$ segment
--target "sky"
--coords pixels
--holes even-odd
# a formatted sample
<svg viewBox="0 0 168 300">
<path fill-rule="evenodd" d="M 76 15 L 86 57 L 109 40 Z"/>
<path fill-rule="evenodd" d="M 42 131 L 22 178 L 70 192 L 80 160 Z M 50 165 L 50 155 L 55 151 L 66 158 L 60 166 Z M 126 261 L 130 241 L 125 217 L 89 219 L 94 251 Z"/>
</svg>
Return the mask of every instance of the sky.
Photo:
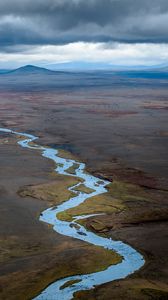
<svg viewBox="0 0 168 300">
<path fill-rule="evenodd" d="M 153 65 L 168 64 L 168 0 L 0 0 L 0 69 L 17 67 L 27 64 L 33 64 L 41 66 L 46 66 L 59 63 L 77 62 L 104 63 L 111 65 L 133 66 L 140 65 L 144 66 Z"/>
</svg>

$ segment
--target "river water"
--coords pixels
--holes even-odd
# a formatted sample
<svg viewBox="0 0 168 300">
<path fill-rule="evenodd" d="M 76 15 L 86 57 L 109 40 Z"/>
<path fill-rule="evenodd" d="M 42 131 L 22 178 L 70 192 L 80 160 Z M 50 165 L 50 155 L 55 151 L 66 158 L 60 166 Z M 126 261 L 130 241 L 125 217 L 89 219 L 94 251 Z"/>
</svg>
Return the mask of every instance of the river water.
<svg viewBox="0 0 168 300">
<path fill-rule="evenodd" d="M 98 195 L 108 192 L 107 191 L 106 187 L 110 182 L 101 179 L 91 175 L 85 171 L 85 164 L 69 159 L 59 157 L 59 152 L 55 149 L 41 146 L 33 142 L 38 138 L 33 135 L 14 131 L 9 129 L 0 128 L 0 131 L 17 135 L 22 136 L 22 140 L 18 141 L 18 144 L 22 147 L 32 149 L 40 152 L 42 156 L 55 162 L 55 173 L 76 177 L 82 179 L 84 185 L 91 190 L 91 193 L 78 192 L 74 189 L 82 183 L 76 184 L 68 189 L 72 191 L 77 195 L 64 202 L 56 207 L 52 207 L 42 212 L 40 216 L 40 221 L 42 221 L 52 225 L 54 230 L 60 234 L 78 239 L 94 245 L 103 247 L 105 249 L 116 251 L 122 257 L 122 261 L 118 264 L 109 266 L 106 270 L 90 274 L 76 275 L 60 279 L 46 287 L 34 300 L 68 300 L 73 299 L 73 294 L 78 291 L 90 289 L 97 285 L 103 284 L 115 280 L 122 279 L 140 269 L 145 263 L 143 256 L 130 246 L 120 241 L 115 241 L 110 238 L 105 238 L 87 230 L 81 225 L 76 226 L 78 219 L 86 218 L 96 215 L 77 216 L 70 222 L 62 221 L 57 218 L 57 214 L 66 210 L 77 206 L 89 198 Z M 60 288 L 71 280 L 78 281 L 62 289 Z M 68 173 L 68 169 L 75 164 L 75 174 Z"/>
</svg>

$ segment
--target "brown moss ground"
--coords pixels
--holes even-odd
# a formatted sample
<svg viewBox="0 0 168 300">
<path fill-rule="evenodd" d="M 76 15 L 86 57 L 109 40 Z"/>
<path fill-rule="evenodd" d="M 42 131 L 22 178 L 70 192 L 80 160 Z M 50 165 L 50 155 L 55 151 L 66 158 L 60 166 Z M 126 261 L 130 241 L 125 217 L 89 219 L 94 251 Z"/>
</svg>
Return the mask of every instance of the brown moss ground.
<svg viewBox="0 0 168 300">
<path fill-rule="evenodd" d="M 78 179 L 65 176 L 58 176 L 52 173 L 53 165 L 51 161 L 43 159 L 36 151 L 23 149 L 14 144 L 10 147 L 4 143 L 1 148 L 1 183 L 0 192 L 2 197 L 1 206 L 1 231 L 0 242 L 1 254 L 0 258 L 1 262 L 0 294 L 0 298 L 4 300 L 24 300 L 31 299 L 52 282 L 60 278 L 73 275 L 94 272 L 107 268 L 109 265 L 118 263 L 122 260 L 116 253 L 73 239 L 58 234 L 49 228 L 48 225 L 38 220 L 38 216 L 47 206 L 51 206 L 54 197 L 54 204 L 58 204 L 70 196 L 67 187 L 79 182 Z M 19 194 L 25 196 L 24 200 Z M 36 185 L 28 185 L 33 182 Z M 36 198 L 43 200 L 39 202 Z M 25 187 L 20 189 L 20 185 Z"/>
<path fill-rule="evenodd" d="M 125 240 L 136 248 L 137 246 L 144 253 L 146 261 L 145 267 L 137 273 L 133 274 L 130 278 L 99 286 L 90 291 L 76 293 L 75 300 L 79 299 L 82 300 L 86 299 L 91 300 L 117 300 L 122 298 L 132 300 L 147 300 L 151 299 L 158 300 L 168 300 L 168 285 L 166 281 L 166 248 L 164 248 L 166 222 L 168 211 L 167 192 L 153 189 L 143 188 L 137 185 L 114 181 L 108 188 L 110 193 L 86 200 L 83 204 L 76 208 L 65 212 L 71 216 L 88 213 L 93 213 L 92 200 L 95 206 L 94 200 L 102 204 L 102 211 L 106 211 L 109 200 L 112 204 L 117 203 L 120 207 L 116 206 L 114 210 L 109 209 L 106 215 L 104 215 L 78 221 L 88 229 L 100 234 L 117 239 Z M 157 248 L 155 242 L 158 244 Z"/>
<path fill-rule="evenodd" d="M 162 244 L 165 239 L 165 229 L 164 222 L 167 218 L 168 212 L 168 192 L 149 188 L 144 188 L 134 184 L 125 183 L 116 180 L 108 186 L 108 193 L 88 199 L 78 207 L 70 209 L 64 212 L 63 218 L 70 220 L 77 215 L 97 213 L 105 213 L 105 215 L 99 216 L 92 218 L 80 220 L 78 222 L 96 233 L 117 239 L 125 240 L 135 247 L 139 247 L 145 255 L 146 264 L 142 271 L 125 280 L 113 282 L 100 286 L 95 289 L 88 291 L 75 293 L 75 299 L 86 300 L 118 300 L 122 298 L 132 300 L 168 300 L 168 286 L 166 282 L 165 257 Z M 154 234 L 160 246 L 156 247 L 155 244 Z M 163 227 L 163 232 L 158 227 Z M 139 235 L 136 234 L 139 227 Z"/>
<path fill-rule="evenodd" d="M 30 295 L 38 292 L 53 281 L 63 277 L 70 276 L 76 274 L 90 273 L 100 271 L 106 269 L 109 265 L 118 263 L 121 261 L 121 257 L 113 251 L 108 251 L 100 247 L 91 246 L 86 244 L 85 250 L 85 254 L 82 259 L 80 257 L 79 265 L 74 264 L 73 268 L 69 262 L 65 267 L 63 262 L 56 268 L 57 274 L 53 271 L 52 267 L 50 271 L 43 272 L 43 277 L 38 280 L 38 274 L 34 275 L 37 281 L 35 284 L 35 289 L 32 287 L 28 288 Z M 81 181 L 76 178 L 54 174 L 50 174 L 54 177 L 54 180 L 50 182 L 36 185 L 32 186 L 27 186 L 19 189 L 18 194 L 23 197 L 31 197 L 46 201 L 53 205 L 54 204 L 56 205 L 61 203 L 71 197 L 74 196 L 73 192 L 69 191 L 68 187 L 72 186 Z M 27 255 L 27 253 L 21 248 L 19 252 L 17 246 L 13 244 L 11 253 L 5 256 L 9 256 L 8 258 L 6 257 L 7 261 L 11 257 L 16 257 Z M 25 299 L 19 297 L 23 297 L 22 293 L 20 292 L 18 299 Z M 41 254 L 41 250 L 40 253 L 37 249 L 37 253 L 40 257 Z M 16 273 L 16 278 L 20 275 Z M 9 241 L 7 241 L 8 247 L 9 245 Z M 80 189 L 83 190 L 83 187 Z"/>
<path fill-rule="evenodd" d="M 11 145 L 15 145 L 17 142 L 18 141 L 24 140 L 26 138 L 22 137 L 24 136 L 18 135 L 13 134 L 5 133 L 2 135 L 3 132 L 1 132 L 0 139 L 0 145 L 4 145 L 6 144 Z"/>
<path fill-rule="evenodd" d="M 58 152 L 58 156 L 62 158 L 69 159 L 73 160 L 78 161 L 78 158 L 74 155 L 68 151 L 61 149 L 59 149 Z"/>
<path fill-rule="evenodd" d="M 148 299 L 157 300 L 167 300 L 168 298 L 168 287 L 164 284 L 156 280 L 151 282 L 151 281 L 140 279 L 133 279 L 131 280 L 127 279 L 122 281 L 117 281 L 117 282 L 104 285 L 98 287 L 97 286 L 95 290 L 77 292 L 75 295 L 74 300 L 86 300 L 84 299 L 91 300 L 112 300 L 110 299 L 117 300 L 123 299 L 136 300 L 150 300 Z"/>
<path fill-rule="evenodd" d="M 121 257 L 115 253 L 111 251 L 107 251 L 100 247 L 96 247 L 88 244 L 83 244 L 83 246 L 78 245 L 77 249 L 71 242 L 67 244 L 66 243 L 56 249 L 55 255 L 57 259 L 53 257 L 54 253 L 53 249 L 51 249 L 50 253 L 46 253 L 46 249 L 40 253 L 38 252 L 34 257 L 26 258 L 27 262 L 34 265 L 34 268 L 32 265 L 32 270 L 27 267 L 23 269 L 12 272 L 6 277 L 4 273 L 1 277 L 1 287 L 9 286 L 6 290 L 5 288 L 0 290 L 1 299 L 8 300 L 6 299 L 18 300 L 31 299 L 47 286 L 58 279 L 65 277 L 74 275 L 79 274 L 87 274 L 100 271 L 106 269 L 109 265 L 118 263 L 121 261 Z M 19 284 L 20 281 L 22 283 L 21 287 Z M 41 259 L 41 267 L 39 263 Z M 17 289 L 19 285 L 20 289 Z M 69 248 L 66 247 L 69 245 Z"/>
</svg>

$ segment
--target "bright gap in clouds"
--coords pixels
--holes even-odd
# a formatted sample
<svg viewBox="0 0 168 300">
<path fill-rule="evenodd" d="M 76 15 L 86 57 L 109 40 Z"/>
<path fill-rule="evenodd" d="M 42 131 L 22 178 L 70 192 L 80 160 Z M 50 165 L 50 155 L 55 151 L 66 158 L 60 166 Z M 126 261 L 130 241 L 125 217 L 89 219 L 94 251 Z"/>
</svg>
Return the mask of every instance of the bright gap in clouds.
<svg viewBox="0 0 168 300">
<path fill-rule="evenodd" d="M 168 61 L 168 44 L 144 44 L 146 43 L 138 44 L 112 43 L 93 43 L 77 42 L 64 45 L 57 45 L 33 46 L 28 48 L 20 47 L 20 51 L 15 51 L 14 46 L 12 52 L 0 52 L 0 60 L 1 68 L 7 67 L 9 68 L 14 67 L 18 67 L 25 64 L 35 64 L 43 66 L 50 64 L 68 62 L 75 62 L 106 63 L 113 65 L 126 66 L 133 66 L 140 65 L 147 66 L 161 64 L 166 64 Z"/>
</svg>

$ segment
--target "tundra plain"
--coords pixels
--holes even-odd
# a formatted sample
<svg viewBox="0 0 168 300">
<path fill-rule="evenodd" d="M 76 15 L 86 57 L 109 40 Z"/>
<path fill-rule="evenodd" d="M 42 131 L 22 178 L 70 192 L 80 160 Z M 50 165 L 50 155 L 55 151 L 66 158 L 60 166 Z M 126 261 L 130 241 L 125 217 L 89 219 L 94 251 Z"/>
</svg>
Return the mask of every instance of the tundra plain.
<svg viewBox="0 0 168 300">
<path fill-rule="evenodd" d="M 85 162 L 88 172 L 111 181 L 108 193 L 88 200 L 78 207 L 66 212 L 61 218 L 66 219 L 78 214 L 104 213 L 104 215 L 81 221 L 87 228 L 101 235 L 124 241 L 132 246 L 144 255 L 146 262 L 142 269 L 125 279 L 99 286 L 90 291 L 77 293 L 74 299 L 101 299 L 106 300 L 126 298 L 138 300 L 159 299 L 168 299 L 168 264 L 167 259 L 168 245 L 167 232 L 168 200 L 168 165 L 167 160 L 168 138 L 168 73 L 164 71 L 154 72 L 96 72 L 74 73 L 66 72 L 42 73 L 20 72 L 0 75 L 0 127 L 13 129 L 22 132 L 31 133 L 39 137 L 38 144 L 55 147 L 60 150 L 60 155 L 73 157 L 77 160 Z M 53 173 L 54 167 L 53 163 L 41 157 L 36 151 L 19 148 L 16 137 L 1 132 L 0 137 L 0 200 L 1 226 L 0 230 L 1 264 L 0 269 L 1 277 L 0 281 L 1 285 L 0 294 L 3 300 L 24 300 L 31 299 L 53 281 L 68 275 L 98 271 L 119 260 L 116 254 L 110 254 L 103 250 L 80 241 L 57 234 L 47 225 L 38 220 L 42 210 L 54 204 L 60 203 L 70 196 L 67 187 L 72 184 L 73 179 L 58 176 Z"/>
</svg>

